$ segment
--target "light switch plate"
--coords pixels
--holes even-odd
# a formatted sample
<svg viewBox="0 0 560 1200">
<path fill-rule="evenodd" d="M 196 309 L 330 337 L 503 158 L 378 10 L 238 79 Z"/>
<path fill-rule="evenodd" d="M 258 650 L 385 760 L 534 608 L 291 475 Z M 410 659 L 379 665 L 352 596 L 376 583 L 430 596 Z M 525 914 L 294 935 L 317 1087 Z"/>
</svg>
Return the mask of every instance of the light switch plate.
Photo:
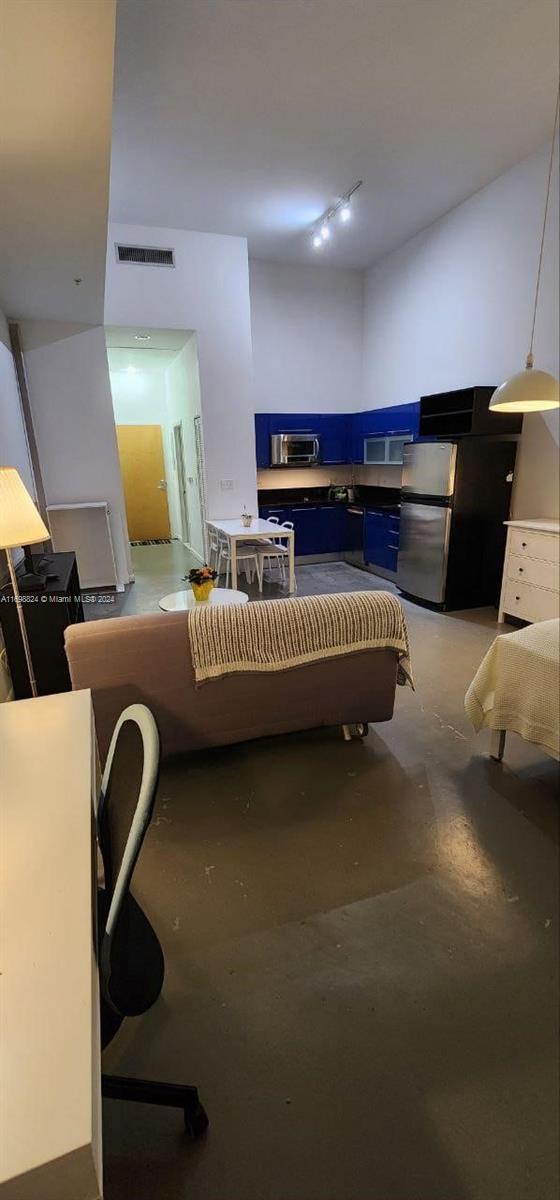
<svg viewBox="0 0 560 1200">
<path fill-rule="evenodd" d="M 229 479 L 222 479 L 220 482 L 220 487 L 222 491 L 229 491 L 233 490 L 233 480 Z"/>
</svg>

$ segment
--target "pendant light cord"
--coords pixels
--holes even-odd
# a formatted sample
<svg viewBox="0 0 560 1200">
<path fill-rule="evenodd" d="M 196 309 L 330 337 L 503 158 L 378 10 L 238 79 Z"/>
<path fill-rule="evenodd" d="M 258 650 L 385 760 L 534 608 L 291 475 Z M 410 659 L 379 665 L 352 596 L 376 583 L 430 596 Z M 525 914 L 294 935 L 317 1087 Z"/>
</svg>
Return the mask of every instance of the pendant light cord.
<svg viewBox="0 0 560 1200">
<path fill-rule="evenodd" d="M 560 104 L 560 86 L 559 88 L 556 105 L 548 172 L 542 232 L 537 274 L 529 353 L 527 357 L 527 368 L 533 367 L 533 348 L 539 293 L 543 259 L 546 230 L 554 154 L 555 153 Z"/>
</svg>

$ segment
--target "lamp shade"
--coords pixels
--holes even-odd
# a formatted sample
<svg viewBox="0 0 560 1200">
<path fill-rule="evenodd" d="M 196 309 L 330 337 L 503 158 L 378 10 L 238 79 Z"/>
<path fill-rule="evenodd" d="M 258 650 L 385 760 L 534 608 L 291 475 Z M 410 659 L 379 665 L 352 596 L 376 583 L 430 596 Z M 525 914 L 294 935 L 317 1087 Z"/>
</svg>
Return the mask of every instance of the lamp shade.
<svg viewBox="0 0 560 1200">
<path fill-rule="evenodd" d="M 7 549 L 43 541 L 50 539 L 50 534 L 38 512 L 32 499 L 15 468 L 11 467 L 0 467 L 0 548 Z"/>
<path fill-rule="evenodd" d="M 528 367 L 505 381 L 492 395 L 489 406 L 490 411 L 499 412 L 514 412 L 527 413 L 554 409 L 560 406 L 560 394 L 558 382 L 553 376 L 546 372 Z"/>
</svg>

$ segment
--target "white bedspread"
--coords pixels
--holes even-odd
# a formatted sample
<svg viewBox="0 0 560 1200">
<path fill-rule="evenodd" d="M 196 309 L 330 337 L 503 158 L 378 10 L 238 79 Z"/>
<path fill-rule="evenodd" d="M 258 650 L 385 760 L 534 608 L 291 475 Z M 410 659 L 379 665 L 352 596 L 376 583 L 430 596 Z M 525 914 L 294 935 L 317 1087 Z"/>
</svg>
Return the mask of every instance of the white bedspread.
<svg viewBox="0 0 560 1200">
<path fill-rule="evenodd" d="M 497 637 L 480 665 L 465 697 L 465 708 L 468 716 L 477 731 L 485 725 L 497 730 L 515 731 L 527 740 L 541 745 L 556 758 L 560 758 L 560 620 L 555 619 L 537 623 L 515 632 Z"/>
</svg>

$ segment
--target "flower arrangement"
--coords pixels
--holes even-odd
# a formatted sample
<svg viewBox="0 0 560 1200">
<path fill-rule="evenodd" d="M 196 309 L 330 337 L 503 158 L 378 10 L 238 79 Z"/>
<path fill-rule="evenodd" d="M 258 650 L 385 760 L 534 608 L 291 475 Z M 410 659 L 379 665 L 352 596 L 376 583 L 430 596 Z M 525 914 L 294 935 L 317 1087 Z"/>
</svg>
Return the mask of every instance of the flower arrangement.
<svg viewBox="0 0 560 1200">
<path fill-rule="evenodd" d="M 195 600 L 200 602 L 207 601 L 209 598 L 217 577 L 217 571 L 205 564 L 201 567 L 193 568 L 189 571 L 188 576 L 184 577 L 191 585 Z"/>
</svg>

